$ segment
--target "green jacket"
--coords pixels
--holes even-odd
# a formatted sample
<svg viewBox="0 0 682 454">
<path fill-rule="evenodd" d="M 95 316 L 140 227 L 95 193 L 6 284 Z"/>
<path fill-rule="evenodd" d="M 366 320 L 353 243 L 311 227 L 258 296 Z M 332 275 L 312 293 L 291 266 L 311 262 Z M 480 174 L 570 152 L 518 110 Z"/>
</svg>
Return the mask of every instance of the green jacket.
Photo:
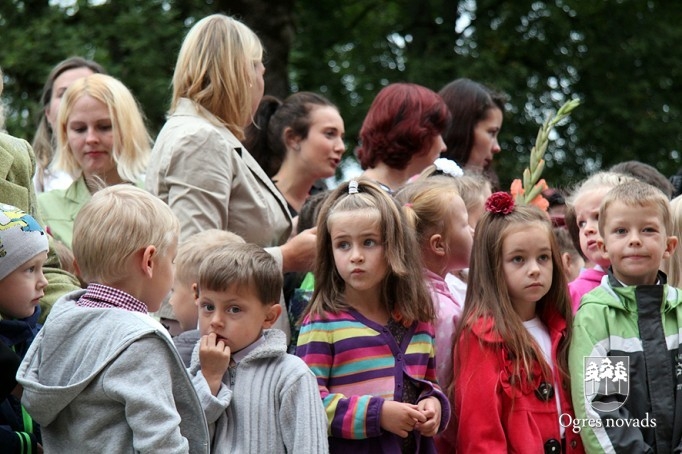
<svg viewBox="0 0 682 454">
<path fill-rule="evenodd" d="M 25 141 L 0 132 L 0 202 L 15 206 L 31 214 L 39 223 L 43 224 L 39 213 L 32 179 L 35 168 L 35 158 L 32 147 Z M 44 321 L 55 301 L 62 295 L 79 288 L 79 282 L 74 276 L 60 269 L 59 260 L 51 244 L 43 271 L 48 282 L 45 295 L 41 300 L 41 306 L 42 312 L 40 322 Z"/>
<path fill-rule="evenodd" d="M 599 286 L 584 296 L 575 317 L 569 359 L 573 403 L 586 452 L 624 452 L 651 453 L 678 452 L 682 435 L 682 367 L 680 328 L 682 330 L 682 291 L 665 284 L 666 276 L 659 272 L 660 285 L 622 286 L 609 272 L 602 280 Z M 612 358 L 615 356 L 627 357 L 629 360 Z M 617 387 L 622 393 L 614 393 Z"/>
</svg>

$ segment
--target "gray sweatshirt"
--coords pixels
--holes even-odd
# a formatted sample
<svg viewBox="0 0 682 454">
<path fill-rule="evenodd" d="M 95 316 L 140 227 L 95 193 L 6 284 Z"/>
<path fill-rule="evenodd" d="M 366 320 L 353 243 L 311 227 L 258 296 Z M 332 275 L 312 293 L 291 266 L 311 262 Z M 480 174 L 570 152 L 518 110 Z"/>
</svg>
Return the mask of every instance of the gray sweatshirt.
<svg viewBox="0 0 682 454">
<path fill-rule="evenodd" d="M 207 420 L 214 435 L 211 450 L 212 454 L 233 453 L 262 453 L 275 454 L 296 453 L 317 454 L 328 453 L 327 420 L 316 379 L 312 372 L 300 358 L 286 353 L 287 346 L 285 334 L 277 329 L 264 330 L 264 342 L 248 354 L 235 366 L 230 367 L 225 375 L 217 396 L 213 396 L 201 372 L 197 345 L 194 350 L 189 371 L 206 413 Z"/>
<path fill-rule="evenodd" d="M 104 309 L 81 307 L 74 304 L 85 291 L 77 291 L 66 295 L 56 302 L 45 324 L 33 342 L 18 371 L 17 378 L 24 388 L 22 403 L 41 427 L 45 452 L 66 453 L 85 452 L 128 453 L 135 452 L 154 453 L 208 453 L 209 437 L 205 417 L 186 370 L 165 329 L 148 315 L 115 308 Z"/>
</svg>

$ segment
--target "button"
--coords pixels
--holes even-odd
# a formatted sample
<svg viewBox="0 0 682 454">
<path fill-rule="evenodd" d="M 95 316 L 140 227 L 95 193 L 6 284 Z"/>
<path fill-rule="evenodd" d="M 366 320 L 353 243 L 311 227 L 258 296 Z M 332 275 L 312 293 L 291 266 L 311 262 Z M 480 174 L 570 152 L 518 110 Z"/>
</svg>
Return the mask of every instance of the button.
<svg viewBox="0 0 682 454">
<path fill-rule="evenodd" d="M 542 382 L 535 391 L 536 397 L 542 401 L 547 402 L 554 397 L 554 390 L 552 385 L 546 382 Z"/>
<path fill-rule="evenodd" d="M 574 449 L 577 448 L 577 444 L 578 444 L 576 440 L 575 439 L 571 441 L 570 446 L 570 447 Z"/>
<path fill-rule="evenodd" d="M 561 448 L 561 444 L 558 440 L 554 439 L 551 439 L 544 443 L 544 453 L 549 454 L 557 454 L 561 453 L 562 449 Z"/>
</svg>

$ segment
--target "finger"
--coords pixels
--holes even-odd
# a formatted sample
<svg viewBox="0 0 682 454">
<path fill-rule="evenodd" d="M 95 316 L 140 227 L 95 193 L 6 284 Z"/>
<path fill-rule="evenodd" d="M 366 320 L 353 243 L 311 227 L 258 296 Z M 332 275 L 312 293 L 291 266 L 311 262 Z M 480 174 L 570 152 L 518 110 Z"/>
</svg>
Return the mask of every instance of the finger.
<svg viewBox="0 0 682 454">
<path fill-rule="evenodd" d="M 408 416 L 418 422 L 423 422 L 427 420 L 428 419 L 424 414 L 422 411 L 412 409 L 408 409 Z"/>
</svg>

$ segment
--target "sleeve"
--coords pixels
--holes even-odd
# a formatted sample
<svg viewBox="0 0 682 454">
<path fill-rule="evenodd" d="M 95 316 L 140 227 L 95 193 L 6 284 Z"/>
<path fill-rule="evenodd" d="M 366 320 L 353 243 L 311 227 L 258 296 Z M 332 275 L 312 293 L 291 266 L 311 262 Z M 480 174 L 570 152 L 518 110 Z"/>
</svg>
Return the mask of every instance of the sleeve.
<svg viewBox="0 0 682 454">
<path fill-rule="evenodd" d="M 297 378 L 283 391 L 280 410 L 280 423 L 282 430 L 282 434 L 287 452 L 296 453 L 324 454 L 329 452 L 327 433 L 327 421 L 324 408 L 321 401 L 315 377 L 305 364 L 300 363 L 300 359 L 296 358 L 301 368 L 305 369 L 302 373 L 296 374 Z"/>
<path fill-rule="evenodd" d="M 419 400 L 422 400 L 429 397 L 436 397 L 439 401 L 441 405 L 441 419 L 438 431 L 440 433 L 444 431 L 451 417 L 451 410 L 450 403 L 437 380 L 436 359 L 436 352 L 435 341 L 432 333 L 432 334 L 425 379 L 431 383 L 432 387 L 426 390 L 420 395 Z"/>
<path fill-rule="evenodd" d="M 626 426 L 618 427 L 614 424 L 606 423 L 610 419 L 615 420 L 619 419 L 630 420 L 630 413 L 624 404 L 615 411 L 603 412 L 595 410 L 592 406 L 592 402 L 624 401 L 625 397 L 618 394 L 606 395 L 596 394 L 587 396 L 585 392 L 586 388 L 585 382 L 586 378 L 584 361 L 585 357 L 602 358 L 608 356 L 609 350 L 608 344 L 597 340 L 609 338 L 609 331 L 606 321 L 606 316 L 600 311 L 592 310 L 594 306 L 587 304 L 583 304 L 578 311 L 574 320 L 572 339 L 569 351 L 569 369 L 571 380 L 571 392 L 576 419 L 588 422 L 580 425 L 580 433 L 586 452 L 600 452 L 607 451 L 652 453 L 653 449 L 644 440 L 639 428 Z"/>
<path fill-rule="evenodd" d="M 125 417 L 133 435 L 133 447 L 136 452 L 188 453 L 189 449 L 188 440 L 181 435 L 180 428 L 181 419 L 177 411 L 175 403 L 176 397 L 173 393 L 173 370 L 180 367 L 164 341 L 156 336 L 146 336 L 134 342 L 119 355 L 107 368 L 103 373 L 103 390 L 113 400 L 119 402 L 124 408 Z"/>
<path fill-rule="evenodd" d="M 48 251 L 48 257 L 43 267 L 43 273 L 49 285 L 44 289 L 44 296 L 40 299 L 41 314 L 39 322 L 44 323 L 54 303 L 63 295 L 70 292 L 81 289 L 78 279 L 72 274 L 62 269 L 56 252 L 54 248 L 54 240 L 48 235 L 50 247 Z"/>
<path fill-rule="evenodd" d="M 9 347 L 5 343 L 0 340 L 0 402 L 4 401 L 9 396 L 16 386 L 17 382 L 15 377 L 22 359 Z"/>
<path fill-rule="evenodd" d="M 15 432 L 4 427 L 0 426 L 0 447 L 2 447 L 2 452 L 8 454 L 33 454 L 38 452 L 37 445 L 37 440 L 34 434 L 23 432 Z"/>
<path fill-rule="evenodd" d="M 334 367 L 334 342 L 332 336 L 325 323 L 318 321 L 312 321 L 307 315 L 302 324 L 298 340 L 297 353 L 314 373 L 327 416 L 328 426 L 328 432 L 330 436 L 348 439 L 362 439 L 381 436 L 382 430 L 380 424 L 380 418 L 384 399 L 368 395 L 355 395 L 349 396 L 339 393 L 331 393 L 328 388 Z"/>
<path fill-rule="evenodd" d="M 191 376 L 191 380 L 209 424 L 214 424 L 229 406 L 232 398 L 232 391 L 222 383 L 216 396 L 211 393 L 209 386 L 200 369 L 195 375 Z"/>
<path fill-rule="evenodd" d="M 177 137 L 166 137 L 165 142 L 170 148 L 170 157 L 166 172 L 161 178 L 167 186 L 168 194 L 168 204 L 179 220 L 183 237 L 211 228 L 228 230 L 229 205 L 233 174 L 232 155 L 234 150 L 215 129 L 203 128 L 192 133 Z"/>
<path fill-rule="evenodd" d="M 481 344 L 478 338 L 469 332 L 461 337 L 456 346 L 460 361 L 460 368 L 454 388 L 455 406 L 455 418 L 457 422 L 457 427 L 449 427 L 448 432 L 456 429 L 457 447 L 457 454 L 486 452 L 491 453 L 507 453 L 508 445 L 503 423 L 502 403 L 499 388 L 500 365 L 497 353 L 491 348 Z"/>
</svg>

